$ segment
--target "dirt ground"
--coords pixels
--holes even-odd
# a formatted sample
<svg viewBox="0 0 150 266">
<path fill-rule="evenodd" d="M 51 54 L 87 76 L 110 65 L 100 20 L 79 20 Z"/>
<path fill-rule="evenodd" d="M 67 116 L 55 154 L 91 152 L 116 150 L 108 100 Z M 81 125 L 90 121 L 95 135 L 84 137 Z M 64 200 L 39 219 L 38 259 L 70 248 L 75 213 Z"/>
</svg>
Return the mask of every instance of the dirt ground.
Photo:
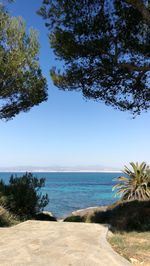
<svg viewBox="0 0 150 266">
<path fill-rule="evenodd" d="M 139 265 L 146 266 L 150 266 L 150 232 L 139 233 L 137 232 L 130 232 L 132 233 L 128 233 L 118 234 L 120 233 L 110 234 L 112 235 L 107 238 L 114 249 L 116 251 L 121 255 L 123 256 L 133 263 L 134 265 L 139 266 Z"/>
</svg>

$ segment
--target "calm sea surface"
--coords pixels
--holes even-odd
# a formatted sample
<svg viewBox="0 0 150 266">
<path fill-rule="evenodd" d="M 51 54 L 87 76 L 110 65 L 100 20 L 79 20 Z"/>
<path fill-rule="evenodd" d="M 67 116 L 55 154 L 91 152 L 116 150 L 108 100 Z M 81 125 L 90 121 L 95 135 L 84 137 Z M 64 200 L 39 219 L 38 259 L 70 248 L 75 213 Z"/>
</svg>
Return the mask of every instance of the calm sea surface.
<svg viewBox="0 0 150 266">
<path fill-rule="evenodd" d="M 114 178 L 120 176 L 120 173 L 66 173 L 34 173 L 34 176 L 39 177 L 37 178 L 43 177 L 46 179 L 45 186 L 42 190 L 43 193 L 48 193 L 50 201 L 48 206 L 44 209 L 52 212 L 56 217 L 61 218 L 66 216 L 73 211 L 79 209 L 100 205 L 107 205 L 114 202 L 117 198 L 114 198 L 114 192 L 112 192 L 112 188 L 115 184 Z M 3 179 L 7 184 L 9 178 L 12 173 L 0 173 L 0 179 Z M 17 176 L 21 176 L 23 173 L 16 173 Z"/>
</svg>

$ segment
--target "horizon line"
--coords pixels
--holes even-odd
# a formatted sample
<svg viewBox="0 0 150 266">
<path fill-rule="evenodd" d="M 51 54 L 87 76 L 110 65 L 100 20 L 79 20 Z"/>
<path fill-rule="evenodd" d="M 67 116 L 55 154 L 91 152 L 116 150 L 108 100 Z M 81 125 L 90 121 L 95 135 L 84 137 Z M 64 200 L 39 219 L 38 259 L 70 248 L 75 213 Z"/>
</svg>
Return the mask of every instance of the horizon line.
<svg viewBox="0 0 150 266">
<path fill-rule="evenodd" d="M 0 168 L 0 173 L 24 173 L 28 172 L 35 173 L 122 173 L 122 171 L 120 170 L 67 170 L 69 171 L 65 170 L 48 170 L 50 171 L 42 170 L 28 170 L 30 171 L 26 170 L 28 171 L 22 170 L 10 170 L 12 169 L 8 170 L 3 170 L 2 172 Z"/>
</svg>

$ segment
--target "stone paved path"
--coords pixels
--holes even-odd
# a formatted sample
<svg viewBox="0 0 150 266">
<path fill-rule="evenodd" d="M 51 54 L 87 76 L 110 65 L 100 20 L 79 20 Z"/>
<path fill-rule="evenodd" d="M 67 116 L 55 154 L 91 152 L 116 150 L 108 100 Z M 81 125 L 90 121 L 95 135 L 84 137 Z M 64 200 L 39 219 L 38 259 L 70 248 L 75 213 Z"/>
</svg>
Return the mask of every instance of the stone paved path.
<svg viewBox="0 0 150 266">
<path fill-rule="evenodd" d="M 0 228 L 0 266 L 127 266 L 131 264 L 114 252 L 106 240 L 107 227 L 96 224 L 74 223 L 52 222 L 28 221 L 10 228 Z"/>
</svg>

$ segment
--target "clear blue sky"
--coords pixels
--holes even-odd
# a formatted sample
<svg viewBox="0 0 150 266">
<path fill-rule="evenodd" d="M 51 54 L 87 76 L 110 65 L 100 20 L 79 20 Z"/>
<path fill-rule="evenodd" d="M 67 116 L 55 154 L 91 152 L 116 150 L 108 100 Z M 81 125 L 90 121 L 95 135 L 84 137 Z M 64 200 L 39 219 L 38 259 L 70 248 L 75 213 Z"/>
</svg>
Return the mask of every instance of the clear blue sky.
<svg viewBox="0 0 150 266">
<path fill-rule="evenodd" d="M 85 101 L 80 93 L 68 92 L 59 91 L 52 83 L 49 76 L 49 71 L 50 67 L 57 63 L 52 52 L 49 47 L 47 32 L 43 21 L 36 13 L 41 1 L 29 0 L 16 0 L 16 3 L 9 5 L 9 9 L 12 15 L 20 15 L 24 17 L 27 27 L 33 26 L 39 30 L 41 47 L 40 54 L 40 61 L 43 73 L 47 77 L 49 90 L 49 100 L 37 107 L 34 107 L 30 112 L 20 114 L 14 119 L 8 122 L 0 121 L 0 145 L 1 149 L 0 162 L 0 167 L 21 166 L 26 166 L 30 165 L 37 166 L 74 166 L 79 165 L 83 166 L 90 165 L 97 165 L 121 168 L 130 161 L 145 161 L 150 164 L 150 143 L 149 139 L 150 133 L 150 112 L 142 115 L 133 120 L 130 114 L 114 110 L 110 107 L 106 107 L 104 104 L 91 101 Z"/>
</svg>

